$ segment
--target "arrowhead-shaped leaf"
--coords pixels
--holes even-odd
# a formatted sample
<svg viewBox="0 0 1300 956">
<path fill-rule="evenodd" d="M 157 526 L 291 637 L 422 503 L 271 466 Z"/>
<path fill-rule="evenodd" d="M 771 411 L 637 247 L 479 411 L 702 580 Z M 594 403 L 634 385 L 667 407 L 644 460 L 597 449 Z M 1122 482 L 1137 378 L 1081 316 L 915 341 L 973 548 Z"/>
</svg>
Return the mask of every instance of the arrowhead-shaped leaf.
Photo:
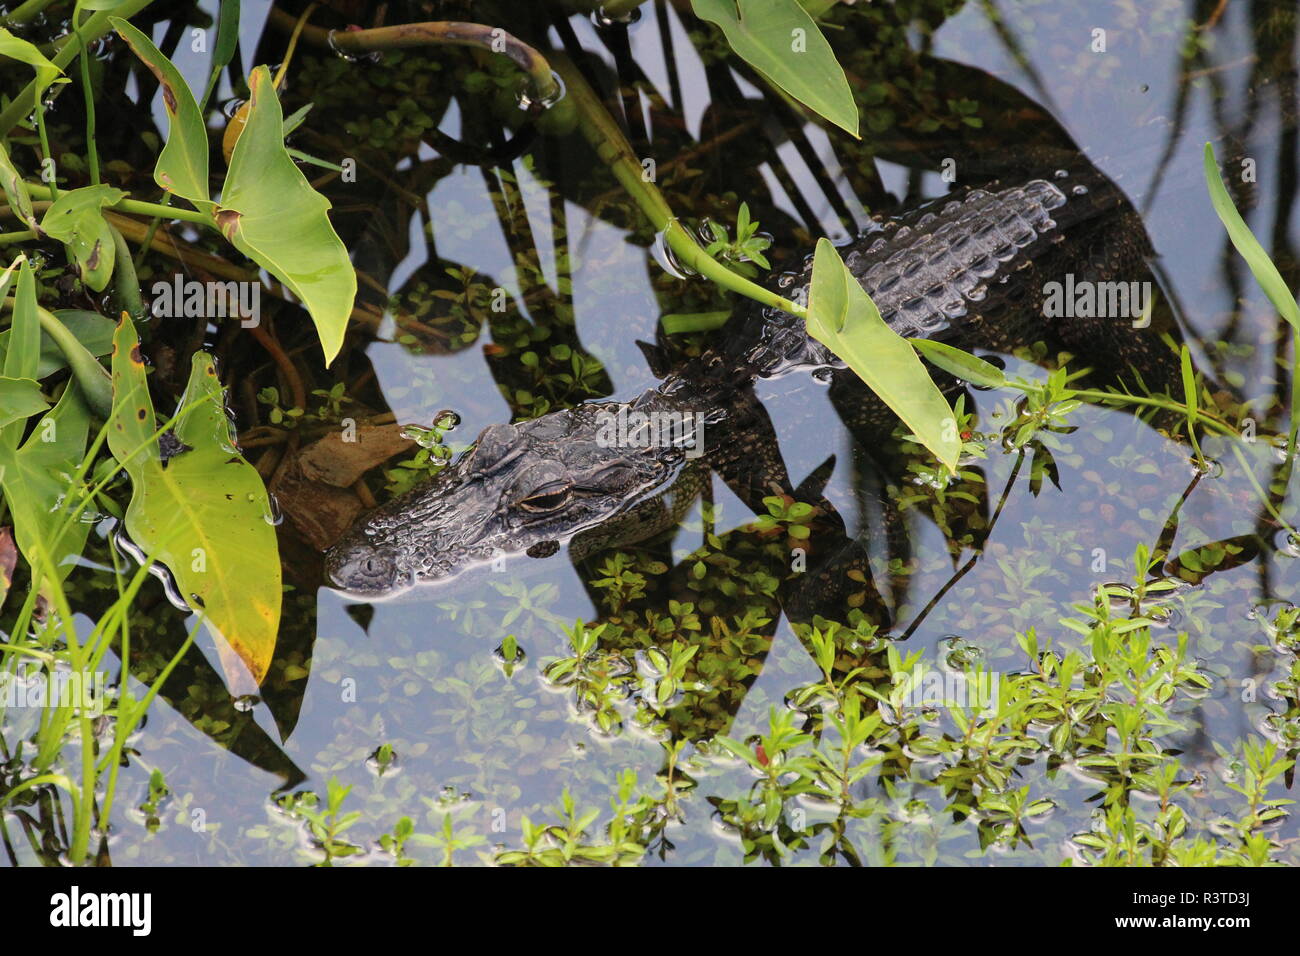
<svg viewBox="0 0 1300 956">
<path fill-rule="evenodd" d="M 179 72 L 146 35 L 123 19 L 114 17 L 109 21 L 134 52 L 159 80 L 165 108 L 170 122 L 167 140 L 155 166 L 154 177 L 159 187 L 185 198 L 204 211 L 211 210 L 208 179 L 208 142 L 206 126 L 192 92 Z"/>
<path fill-rule="evenodd" d="M 821 239 L 817 244 L 807 322 L 808 332 L 841 359 L 893 410 L 925 447 L 954 472 L 961 448 L 953 411 L 911 346 L 885 323 L 874 303 L 852 275 L 829 240 Z"/>
<path fill-rule="evenodd" d="M 41 391 L 39 383 L 32 379 L 0 376 L 0 428 L 20 420 L 24 421 L 31 416 L 48 409 L 49 405 Z"/>
<path fill-rule="evenodd" d="M 846 77 L 831 48 L 814 20 L 796 0 L 691 0 L 696 16 L 716 24 L 722 29 L 732 49 L 777 87 L 856 137 L 858 133 L 858 110 Z"/>
<path fill-rule="evenodd" d="M 135 330 L 125 319 L 115 333 L 113 359 L 114 408 L 109 430 L 109 447 L 131 477 L 133 491 L 126 517 L 127 534 L 146 555 L 168 567 L 182 595 L 223 641 L 237 654 L 258 684 L 265 676 L 275 648 L 282 600 L 281 574 L 276 537 L 266 490 L 258 473 L 235 451 L 223 402 L 223 393 L 210 356 L 197 352 L 173 432 L 181 450 L 163 462 L 155 433 L 157 428 Z M 239 673 L 226 672 L 232 688 L 239 682 Z"/>
<path fill-rule="evenodd" d="M 113 205 L 128 196 L 123 191 L 107 185 L 99 184 L 61 193 L 47 211 L 41 222 L 41 230 L 47 235 L 64 243 L 70 257 L 77 265 L 84 283 L 96 292 L 103 291 L 112 276 L 115 257 L 115 248 L 110 228 L 102 214 L 103 208 Z"/>
<path fill-rule="evenodd" d="M 340 350 L 356 292 L 356 276 L 345 247 L 326 216 L 331 204 L 309 184 L 284 147 L 283 114 L 267 67 L 256 67 L 250 78 L 250 105 L 247 124 L 235 147 L 216 219 L 221 231 L 237 248 L 271 272 L 301 299 L 316 325 L 328 365 Z"/>
</svg>

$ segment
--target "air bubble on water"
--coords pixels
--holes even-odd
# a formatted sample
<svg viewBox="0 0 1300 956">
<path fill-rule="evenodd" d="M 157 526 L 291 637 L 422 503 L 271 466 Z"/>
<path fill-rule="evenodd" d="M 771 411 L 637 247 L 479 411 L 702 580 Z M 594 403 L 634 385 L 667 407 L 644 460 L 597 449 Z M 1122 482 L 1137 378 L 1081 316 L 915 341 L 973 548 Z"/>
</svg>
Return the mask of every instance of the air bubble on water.
<svg viewBox="0 0 1300 956">
<path fill-rule="evenodd" d="M 659 231 L 656 235 L 651 247 L 651 253 L 662 268 L 671 275 L 679 279 L 686 279 L 696 274 L 693 270 L 679 261 L 666 240 L 665 231 Z"/>
<path fill-rule="evenodd" d="M 1064 169 L 1057 169 L 1054 173 L 1055 178 L 1059 179 L 1063 179 L 1068 177 L 1068 171 Z"/>
<path fill-rule="evenodd" d="M 1073 187 L 1071 192 L 1075 195 L 1086 195 L 1088 192 L 1088 188 L 1085 186 L 1080 184 Z"/>
<path fill-rule="evenodd" d="M 434 417 L 433 422 L 433 426 L 445 431 L 453 429 L 459 425 L 461 421 L 460 416 L 454 411 L 449 409 L 445 409 L 438 412 Z"/>
<path fill-rule="evenodd" d="M 237 712 L 244 713 L 251 712 L 261 701 L 260 697 L 254 694 L 248 694 L 235 697 L 232 701 L 232 705 Z"/>
<path fill-rule="evenodd" d="M 639 21 L 641 14 L 640 8 L 633 8 L 624 14 L 612 15 L 607 13 L 603 4 L 591 13 L 591 21 L 597 28 L 604 29 L 619 26 L 629 26 Z"/>
<path fill-rule="evenodd" d="M 1224 472 L 1224 468 L 1221 462 L 1215 459 L 1202 456 L 1200 459 L 1194 458 L 1190 460 L 1190 462 L 1193 472 L 1209 478 L 1217 478 L 1222 476 Z"/>
</svg>

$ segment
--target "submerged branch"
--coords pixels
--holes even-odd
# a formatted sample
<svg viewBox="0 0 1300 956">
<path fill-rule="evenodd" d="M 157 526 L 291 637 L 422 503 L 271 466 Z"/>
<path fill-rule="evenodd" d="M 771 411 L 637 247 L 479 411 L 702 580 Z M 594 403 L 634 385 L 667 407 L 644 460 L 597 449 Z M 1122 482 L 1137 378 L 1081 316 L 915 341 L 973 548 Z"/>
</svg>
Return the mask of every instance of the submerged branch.
<svg viewBox="0 0 1300 956">
<path fill-rule="evenodd" d="M 344 55 L 357 55 L 392 49 L 439 45 L 465 46 L 503 55 L 509 58 L 531 77 L 535 93 L 543 102 L 559 97 L 561 92 L 549 63 L 541 53 L 503 29 L 475 23 L 455 21 L 429 21 L 368 29 L 350 30 L 330 30 L 309 25 L 302 26 L 302 38 L 317 46 L 328 47 Z M 291 30 L 298 26 L 298 18 L 272 7 L 269 22 L 278 28 Z"/>
</svg>

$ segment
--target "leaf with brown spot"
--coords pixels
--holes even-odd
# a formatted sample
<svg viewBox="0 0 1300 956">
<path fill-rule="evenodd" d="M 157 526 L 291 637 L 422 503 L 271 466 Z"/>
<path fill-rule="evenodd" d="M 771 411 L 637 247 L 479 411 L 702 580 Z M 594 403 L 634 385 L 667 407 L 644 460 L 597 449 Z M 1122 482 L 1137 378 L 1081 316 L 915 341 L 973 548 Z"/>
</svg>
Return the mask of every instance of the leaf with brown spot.
<svg viewBox="0 0 1300 956">
<path fill-rule="evenodd" d="M 154 179 L 159 186 L 188 200 L 203 211 L 211 211 L 212 205 L 209 192 L 208 140 L 206 127 L 194 96 L 179 71 L 157 48 L 146 35 L 123 19 L 114 17 L 109 22 L 132 50 L 158 79 L 170 122 L 167 140 L 154 168 Z"/>
<path fill-rule="evenodd" d="M 285 148 L 282 110 L 268 69 L 259 65 L 250 76 L 251 104 L 247 125 L 236 143 L 222 196 L 220 217 L 233 216 L 222 223 L 222 233 L 240 250 L 283 282 L 304 304 L 316 327 L 328 365 L 341 348 L 356 293 L 356 276 L 347 251 L 328 220 L 329 200 L 313 189 Z"/>
<path fill-rule="evenodd" d="M 46 235 L 63 242 L 70 258 L 78 267 L 83 282 L 96 292 L 103 291 L 111 277 L 115 259 L 115 248 L 110 228 L 101 211 L 127 197 L 127 193 L 113 187 L 101 184 L 63 192 L 47 211 L 41 222 L 41 229 Z"/>
<path fill-rule="evenodd" d="M 260 684 L 273 657 L 281 610 L 281 572 L 276 535 L 266 490 L 256 470 L 233 451 L 233 441 L 223 405 L 223 391 L 212 369 L 212 356 L 197 352 L 174 427 L 175 439 L 189 449 L 169 458 L 164 469 L 153 409 L 133 327 L 126 319 L 117 326 L 113 375 L 115 403 L 108 445 L 132 480 L 132 495 L 126 516 L 126 533 L 152 559 L 168 567 L 181 592 L 222 642 L 226 642 L 254 680 Z M 222 652 L 222 663 L 231 689 L 244 683 L 232 656 Z"/>
</svg>

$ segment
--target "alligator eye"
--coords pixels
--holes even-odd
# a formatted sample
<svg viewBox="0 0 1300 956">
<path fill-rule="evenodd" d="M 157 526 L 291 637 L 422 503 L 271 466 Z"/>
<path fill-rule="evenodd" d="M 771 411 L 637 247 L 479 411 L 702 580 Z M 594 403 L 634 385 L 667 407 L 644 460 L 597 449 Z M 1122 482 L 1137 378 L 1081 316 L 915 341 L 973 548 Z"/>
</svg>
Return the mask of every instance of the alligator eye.
<svg viewBox="0 0 1300 956">
<path fill-rule="evenodd" d="M 379 594 L 391 591 L 398 584 L 399 570 L 394 558 L 381 550 L 355 547 L 329 553 L 326 563 L 327 574 L 334 586 L 356 593 L 365 594 Z"/>
<path fill-rule="evenodd" d="M 542 486 L 519 502 L 520 506 L 525 510 L 536 513 L 545 513 L 556 510 L 568 502 L 572 489 L 572 484 L 565 482 L 552 482 Z"/>
</svg>

